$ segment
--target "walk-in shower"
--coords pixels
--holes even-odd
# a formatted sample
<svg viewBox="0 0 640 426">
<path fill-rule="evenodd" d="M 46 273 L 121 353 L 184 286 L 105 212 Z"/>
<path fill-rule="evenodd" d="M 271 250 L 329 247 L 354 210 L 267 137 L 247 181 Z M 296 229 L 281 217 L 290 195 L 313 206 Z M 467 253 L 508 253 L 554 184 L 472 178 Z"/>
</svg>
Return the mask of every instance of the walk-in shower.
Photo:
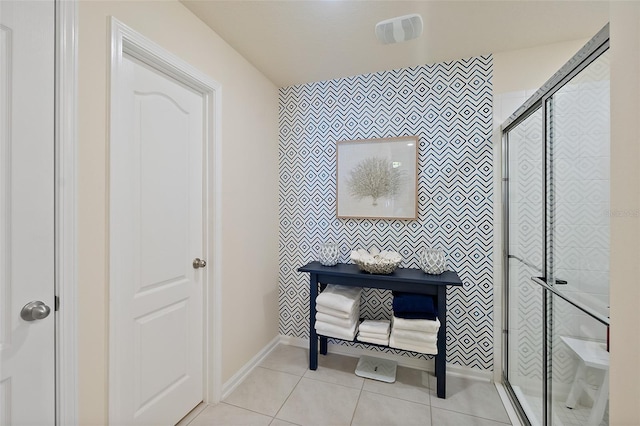
<svg viewBox="0 0 640 426">
<path fill-rule="evenodd" d="M 534 425 L 608 425 L 609 234 L 609 221 L 612 214 L 609 209 L 609 33 L 607 25 L 557 73 L 503 124 L 504 288 L 504 347 L 503 377 L 506 387 L 524 422 Z"/>
</svg>

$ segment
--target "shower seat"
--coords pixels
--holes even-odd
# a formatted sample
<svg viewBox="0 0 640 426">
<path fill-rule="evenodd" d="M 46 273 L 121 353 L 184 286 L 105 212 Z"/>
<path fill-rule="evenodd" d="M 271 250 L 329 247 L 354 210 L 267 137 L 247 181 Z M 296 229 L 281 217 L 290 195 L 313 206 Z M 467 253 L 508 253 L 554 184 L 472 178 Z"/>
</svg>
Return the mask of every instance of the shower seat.
<svg viewBox="0 0 640 426">
<path fill-rule="evenodd" d="M 579 359 L 579 363 L 572 386 L 566 401 L 567 408 L 574 408 L 582 391 L 585 391 L 593 400 L 593 404 L 587 425 L 590 426 L 596 426 L 601 423 L 604 415 L 609 394 L 609 353 L 604 349 L 604 345 L 597 342 L 590 341 L 563 336 L 560 336 L 561 340 L 572 350 Z M 587 368 L 591 368 L 604 371 L 602 383 L 595 390 L 587 381 Z"/>
</svg>

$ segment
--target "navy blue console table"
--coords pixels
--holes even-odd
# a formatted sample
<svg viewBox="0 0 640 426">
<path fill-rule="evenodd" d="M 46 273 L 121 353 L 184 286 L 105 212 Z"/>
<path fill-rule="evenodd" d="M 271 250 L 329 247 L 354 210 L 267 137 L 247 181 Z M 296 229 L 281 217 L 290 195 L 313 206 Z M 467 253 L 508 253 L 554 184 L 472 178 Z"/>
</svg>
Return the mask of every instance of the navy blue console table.
<svg viewBox="0 0 640 426">
<path fill-rule="evenodd" d="M 320 354 L 327 355 L 327 337 L 318 335 L 315 330 L 316 302 L 319 287 L 322 292 L 327 284 L 384 289 L 437 296 L 438 317 L 441 325 L 438 333 L 437 344 L 438 351 L 435 362 L 435 372 L 437 379 L 437 397 L 446 399 L 446 286 L 462 286 L 462 282 L 455 271 L 447 271 L 439 275 L 433 275 L 425 274 L 421 269 L 405 268 L 398 268 L 393 273 L 385 275 L 377 274 L 372 274 L 362 271 L 355 264 L 338 264 L 334 266 L 324 266 L 317 262 L 312 262 L 298 269 L 299 272 L 310 272 L 310 353 L 309 366 L 310 370 L 316 370 L 318 362 L 318 338 L 320 342 Z"/>
</svg>

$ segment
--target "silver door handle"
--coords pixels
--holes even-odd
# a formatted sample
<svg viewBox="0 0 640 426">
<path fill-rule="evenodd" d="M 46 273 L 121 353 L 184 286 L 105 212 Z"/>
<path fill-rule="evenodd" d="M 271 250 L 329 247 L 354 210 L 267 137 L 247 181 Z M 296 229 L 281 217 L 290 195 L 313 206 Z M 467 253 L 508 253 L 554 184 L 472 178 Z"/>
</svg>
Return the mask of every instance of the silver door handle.
<svg viewBox="0 0 640 426">
<path fill-rule="evenodd" d="M 31 321 L 40 320 L 45 318 L 49 315 L 51 311 L 50 307 L 41 301 L 33 301 L 26 304 L 22 309 L 20 314 L 22 319 L 26 321 Z"/>
<path fill-rule="evenodd" d="M 206 266 L 206 261 L 199 258 L 197 258 L 193 260 L 193 267 L 194 269 L 203 268 Z"/>
</svg>

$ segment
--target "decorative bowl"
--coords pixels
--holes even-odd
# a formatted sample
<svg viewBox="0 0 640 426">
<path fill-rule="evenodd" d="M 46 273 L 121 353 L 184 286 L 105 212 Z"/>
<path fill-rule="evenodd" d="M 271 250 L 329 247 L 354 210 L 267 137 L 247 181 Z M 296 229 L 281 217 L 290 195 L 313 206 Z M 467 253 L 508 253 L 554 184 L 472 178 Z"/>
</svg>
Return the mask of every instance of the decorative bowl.
<svg viewBox="0 0 640 426">
<path fill-rule="evenodd" d="M 318 255 L 318 259 L 321 264 L 325 266 L 334 266 L 338 263 L 339 253 L 339 249 L 338 244 L 334 243 L 322 243 L 320 247 Z"/>
<path fill-rule="evenodd" d="M 425 248 L 420 252 L 419 259 L 419 263 L 420 267 L 425 273 L 430 274 L 439 274 L 443 273 L 446 269 L 446 260 L 445 253 L 441 250 L 434 249 L 430 248 Z"/>
<path fill-rule="evenodd" d="M 369 251 L 362 249 L 352 251 L 350 255 L 351 260 L 360 268 L 358 269 L 374 274 L 390 274 L 398 267 L 402 260 L 402 258 L 399 253 L 391 251 L 380 251 L 374 247 Z"/>
</svg>

